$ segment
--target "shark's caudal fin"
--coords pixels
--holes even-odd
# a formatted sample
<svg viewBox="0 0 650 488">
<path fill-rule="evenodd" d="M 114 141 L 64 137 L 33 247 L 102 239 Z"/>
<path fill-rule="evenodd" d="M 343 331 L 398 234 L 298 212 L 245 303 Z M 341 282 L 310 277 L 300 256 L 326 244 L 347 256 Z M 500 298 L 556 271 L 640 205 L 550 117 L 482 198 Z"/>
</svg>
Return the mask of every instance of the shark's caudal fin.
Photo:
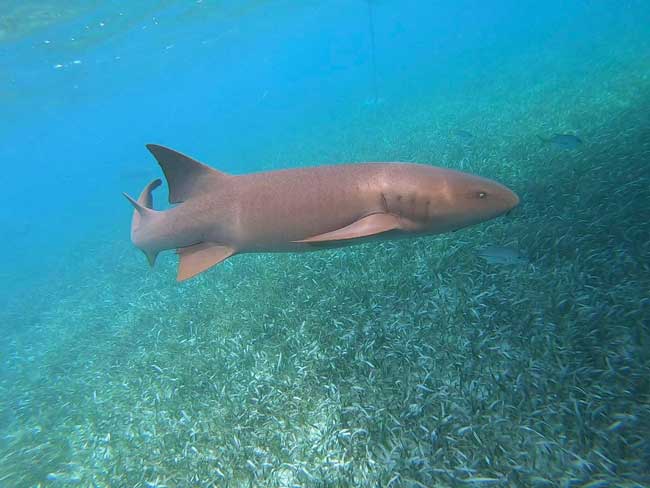
<svg viewBox="0 0 650 488">
<path fill-rule="evenodd" d="M 134 243 L 138 241 L 137 236 L 138 232 L 142 232 L 147 226 L 147 222 L 153 220 L 157 213 L 153 208 L 153 197 L 152 193 L 154 189 L 160 186 L 162 182 L 159 178 L 149 183 L 142 191 L 137 201 L 124 192 L 124 195 L 134 207 L 131 230 L 131 237 Z M 153 268 L 158 251 L 153 249 L 148 249 L 140 247 L 145 254 L 149 263 Z"/>
<path fill-rule="evenodd" d="M 125 197 L 134 205 L 134 211 L 132 223 L 132 231 L 140 226 L 142 219 L 146 218 L 149 211 L 153 211 L 153 196 L 152 194 L 153 190 L 160 186 L 162 182 L 159 178 L 149 183 L 142 191 L 137 201 L 130 197 L 128 194 L 124 193 Z"/>
<path fill-rule="evenodd" d="M 169 188 L 169 203 L 176 204 L 184 202 L 228 180 L 231 176 L 213 169 L 178 152 L 160 145 L 148 144 L 147 147 L 159 163 L 165 175 Z M 151 266 L 153 266 L 158 252 L 169 247 L 163 247 L 178 241 L 186 240 L 188 236 L 167 235 L 163 238 L 160 233 L 173 232 L 165 220 L 165 212 L 154 211 L 152 191 L 162 184 L 158 178 L 147 185 L 136 200 L 125 193 L 126 197 L 134 208 L 131 231 L 131 238 L 134 244 L 145 253 Z M 216 243 L 198 242 L 196 244 L 178 249 L 180 260 L 178 274 L 179 281 L 188 279 L 233 255 L 236 251 L 230 247 Z"/>
<path fill-rule="evenodd" d="M 226 179 L 230 176 L 218 171 L 172 149 L 162 146 L 154 144 L 147 144 L 147 148 L 157 160 L 161 167 L 165 175 L 169 188 L 169 203 L 180 203 L 190 198 L 199 194 L 207 187 L 215 184 L 217 181 Z"/>
<path fill-rule="evenodd" d="M 165 175 L 169 188 L 169 202 L 173 204 L 181 203 L 199 195 L 204 191 L 226 181 L 231 176 L 214 169 L 172 149 L 157 144 L 147 144 L 147 148 L 157 160 Z M 235 254 L 235 250 L 227 246 L 216 243 L 201 242 L 194 245 L 178 249 L 179 261 L 177 280 L 184 281 L 202 272 Z"/>
</svg>

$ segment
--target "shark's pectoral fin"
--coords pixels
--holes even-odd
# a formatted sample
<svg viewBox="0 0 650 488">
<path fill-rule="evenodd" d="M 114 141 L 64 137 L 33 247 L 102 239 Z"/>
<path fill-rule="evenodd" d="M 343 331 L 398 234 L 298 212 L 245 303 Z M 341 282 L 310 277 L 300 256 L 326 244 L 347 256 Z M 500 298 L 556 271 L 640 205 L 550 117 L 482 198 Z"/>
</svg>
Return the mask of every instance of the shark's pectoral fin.
<svg viewBox="0 0 650 488">
<path fill-rule="evenodd" d="M 223 261 L 237 252 L 231 247 L 216 243 L 204 242 L 193 245 L 177 249 L 180 258 L 178 270 L 177 281 L 183 281 L 193 277 L 198 274 Z"/>
<path fill-rule="evenodd" d="M 301 243 L 320 243 L 370 237 L 387 232 L 400 229 L 401 228 L 399 218 L 391 214 L 377 213 L 362 218 L 345 227 L 329 232 L 311 237 L 303 240 L 295 241 Z"/>
</svg>

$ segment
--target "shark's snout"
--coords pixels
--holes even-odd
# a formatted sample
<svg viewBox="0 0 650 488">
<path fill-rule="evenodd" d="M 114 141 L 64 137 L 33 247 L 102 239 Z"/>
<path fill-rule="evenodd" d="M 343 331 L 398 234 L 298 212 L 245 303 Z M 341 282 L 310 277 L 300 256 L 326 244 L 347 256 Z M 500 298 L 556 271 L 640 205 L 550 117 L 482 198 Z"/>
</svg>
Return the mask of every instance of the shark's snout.
<svg viewBox="0 0 650 488">
<path fill-rule="evenodd" d="M 517 194 L 510 190 L 509 189 L 506 198 L 506 204 L 508 205 L 508 209 L 507 213 L 508 213 L 513 209 L 519 205 L 520 201 L 520 199 Z"/>
<path fill-rule="evenodd" d="M 494 212 L 498 215 L 507 214 L 520 204 L 520 200 L 517 194 L 504 185 L 491 181 L 488 185 L 490 186 L 488 193 L 489 195 L 485 202 L 486 205 L 492 207 Z"/>
</svg>

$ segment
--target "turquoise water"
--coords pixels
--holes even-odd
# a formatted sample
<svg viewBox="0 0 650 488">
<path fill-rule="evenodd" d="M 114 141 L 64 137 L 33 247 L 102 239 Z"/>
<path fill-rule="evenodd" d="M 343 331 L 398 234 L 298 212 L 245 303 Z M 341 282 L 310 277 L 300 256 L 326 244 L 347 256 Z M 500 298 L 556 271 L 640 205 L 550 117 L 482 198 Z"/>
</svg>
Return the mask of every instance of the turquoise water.
<svg viewBox="0 0 650 488">
<path fill-rule="evenodd" d="M 8 0 L 0 6 L 0 118 L 2 291 L 0 298 L 0 486 L 178 487 L 191 486 L 366 486 L 399 487 L 510 486 L 561 487 L 650 486 L 650 31 L 650 6 L 645 2 L 428 2 L 410 1 L 256 2 L 176 1 L 104 2 Z M 164 252 L 153 270 L 129 239 L 131 209 L 120 193 L 136 194 L 160 170 L 143 145 L 151 142 L 168 145 L 228 173 L 361 161 L 411 161 L 459 169 L 499 180 L 520 194 L 522 203 L 511 215 L 450 234 L 311 253 L 238 256 L 186 283 L 175 283 L 177 256 Z M 480 254 L 489 247 L 518 253 L 514 263 L 488 261 Z M 581 144 L 542 143 L 556 134 L 578 136 Z"/>
</svg>

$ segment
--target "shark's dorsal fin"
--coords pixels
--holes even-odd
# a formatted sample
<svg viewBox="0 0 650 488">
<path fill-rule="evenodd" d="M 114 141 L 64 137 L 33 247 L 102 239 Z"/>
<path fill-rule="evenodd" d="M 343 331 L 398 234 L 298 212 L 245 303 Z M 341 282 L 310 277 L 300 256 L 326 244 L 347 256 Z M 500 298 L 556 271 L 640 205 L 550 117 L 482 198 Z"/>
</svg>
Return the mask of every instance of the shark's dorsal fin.
<svg viewBox="0 0 650 488">
<path fill-rule="evenodd" d="M 223 261 L 234 254 L 235 250 L 231 247 L 216 243 L 207 242 L 204 242 L 182 248 L 177 249 L 180 258 L 177 277 L 177 281 L 184 281 L 198 274 Z"/>
<path fill-rule="evenodd" d="M 189 157 L 169 148 L 154 144 L 147 144 L 146 146 L 156 159 L 160 165 L 165 175 L 169 188 L 169 203 L 180 203 L 190 198 L 199 194 L 206 188 L 208 184 L 229 177 L 224 173 L 220 172 Z"/>
<path fill-rule="evenodd" d="M 377 213 L 369 215 L 358 220 L 349 225 L 339 229 L 295 242 L 306 243 L 320 243 L 345 240 L 356 239 L 374 236 L 380 234 L 394 230 L 400 230 L 400 225 L 399 218 L 391 214 L 381 213 Z"/>
</svg>

